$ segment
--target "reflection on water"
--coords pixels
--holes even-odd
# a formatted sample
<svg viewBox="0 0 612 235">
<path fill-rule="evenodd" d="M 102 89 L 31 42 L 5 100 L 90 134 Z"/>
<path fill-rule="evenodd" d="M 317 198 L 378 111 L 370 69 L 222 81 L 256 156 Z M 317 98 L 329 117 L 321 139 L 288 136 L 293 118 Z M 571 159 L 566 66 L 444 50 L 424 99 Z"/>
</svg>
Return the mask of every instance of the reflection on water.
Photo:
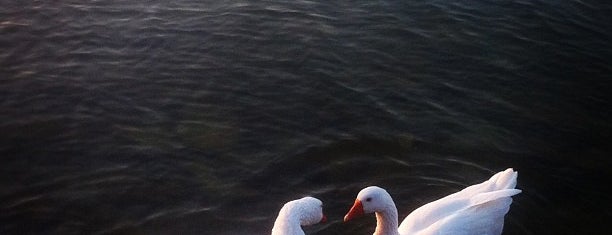
<svg viewBox="0 0 612 235">
<path fill-rule="evenodd" d="M 608 98 L 611 50 L 607 4 L 580 2 L 483 2 L 466 4 L 441 1 L 268 2 L 209 1 L 205 3 L 185 0 L 170 3 L 153 1 L 111 2 L 3 2 L 0 16 L 0 173 L 0 234 L 268 234 L 282 203 L 308 194 L 323 199 L 329 223 L 306 228 L 308 234 L 371 234 L 375 225 L 371 218 L 348 224 L 340 222 L 360 188 L 374 184 L 386 187 L 395 199 L 401 217 L 423 204 L 489 178 L 494 173 L 512 166 L 519 172 L 518 194 L 506 218 L 505 234 L 600 234 L 609 215 L 604 208 L 603 179 L 609 178 L 608 139 L 610 132 Z"/>
</svg>

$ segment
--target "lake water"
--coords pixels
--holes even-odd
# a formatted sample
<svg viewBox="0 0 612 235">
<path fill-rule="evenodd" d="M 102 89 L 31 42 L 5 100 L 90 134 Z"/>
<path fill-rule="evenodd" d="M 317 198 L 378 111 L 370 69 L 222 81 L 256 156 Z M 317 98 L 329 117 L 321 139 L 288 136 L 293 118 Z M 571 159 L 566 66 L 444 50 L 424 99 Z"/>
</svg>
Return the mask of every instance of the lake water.
<svg viewBox="0 0 612 235">
<path fill-rule="evenodd" d="M 0 1 L 0 234 L 268 234 L 283 203 L 309 194 L 323 200 L 329 223 L 305 228 L 308 234 L 371 234 L 376 224 L 372 215 L 346 224 L 341 221 L 360 189 L 369 185 L 383 186 L 394 196 L 401 218 L 419 206 L 487 178 L 510 166 L 519 172 L 518 194 L 506 218 L 505 234 L 606 234 L 610 226 L 606 224 L 612 217 L 609 197 L 611 117 L 611 4 L 604 1 L 359 1 L 94 1 Z"/>
</svg>

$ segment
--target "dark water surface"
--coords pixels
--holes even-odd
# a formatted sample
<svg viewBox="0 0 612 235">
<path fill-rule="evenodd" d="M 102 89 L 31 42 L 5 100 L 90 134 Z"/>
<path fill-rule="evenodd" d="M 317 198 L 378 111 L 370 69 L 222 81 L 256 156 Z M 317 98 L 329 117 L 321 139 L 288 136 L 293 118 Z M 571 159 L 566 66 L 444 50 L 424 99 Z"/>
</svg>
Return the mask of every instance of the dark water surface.
<svg viewBox="0 0 612 235">
<path fill-rule="evenodd" d="M 505 234 L 606 234 L 610 226 L 610 166 L 612 49 L 611 6 L 605 1 L 302 1 L 0 1 L 0 234 L 268 234 L 282 203 L 308 194 L 323 199 L 329 223 L 306 228 L 308 234 L 371 234 L 375 225 L 373 216 L 345 224 L 340 221 L 361 188 L 374 184 L 387 188 L 394 197 L 402 218 L 420 205 L 479 182 L 510 166 L 518 170 L 520 190 L 506 218 Z"/>
</svg>

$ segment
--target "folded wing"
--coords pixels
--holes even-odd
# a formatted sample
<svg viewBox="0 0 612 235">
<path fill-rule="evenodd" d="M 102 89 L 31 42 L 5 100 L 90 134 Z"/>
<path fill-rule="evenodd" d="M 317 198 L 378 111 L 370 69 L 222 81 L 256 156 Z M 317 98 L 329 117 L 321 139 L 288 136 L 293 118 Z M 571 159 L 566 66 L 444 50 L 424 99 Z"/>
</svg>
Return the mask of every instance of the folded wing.
<svg viewBox="0 0 612 235">
<path fill-rule="evenodd" d="M 510 168 L 492 176 L 490 179 L 482 183 L 470 186 L 458 192 L 427 204 L 415 210 L 409 215 L 404 220 L 400 225 L 398 231 L 402 234 L 439 234 L 500 234 L 503 227 L 503 220 L 505 215 L 508 211 L 512 200 L 511 196 L 516 195 L 522 191 L 515 188 L 517 180 L 517 172 Z"/>
</svg>

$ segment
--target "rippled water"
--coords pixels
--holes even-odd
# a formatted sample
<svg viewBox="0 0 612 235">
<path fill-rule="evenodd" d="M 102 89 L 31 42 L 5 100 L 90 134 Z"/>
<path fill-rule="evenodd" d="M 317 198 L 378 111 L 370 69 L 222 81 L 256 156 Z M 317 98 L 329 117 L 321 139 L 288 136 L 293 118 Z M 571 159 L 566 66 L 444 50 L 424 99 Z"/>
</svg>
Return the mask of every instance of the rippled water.
<svg viewBox="0 0 612 235">
<path fill-rule="evenodd" d="M 0 234 L 268 234 L 282 203 L 308 194 L 323 199 L 330 223 L 305 228 L 309 234 L 371 234 L 375 225 L 372 217 L 345 224 L 340 221 L 361 188 L 374 184 L 385 187 L 394 197 L 402 217 L 427 202 L 488 178 L 494 173 L 511 166 L 519 171 L 518 194 L 506 218 L 505 234 L 605 234 L 610 216 L 608 191 L 610 174 L 610 57 L 610 5 L 602 1 L 481 1 L 465 3 L 442 1 L 146 1 L 0 1 L 0 217 Z"/>
</svg>

